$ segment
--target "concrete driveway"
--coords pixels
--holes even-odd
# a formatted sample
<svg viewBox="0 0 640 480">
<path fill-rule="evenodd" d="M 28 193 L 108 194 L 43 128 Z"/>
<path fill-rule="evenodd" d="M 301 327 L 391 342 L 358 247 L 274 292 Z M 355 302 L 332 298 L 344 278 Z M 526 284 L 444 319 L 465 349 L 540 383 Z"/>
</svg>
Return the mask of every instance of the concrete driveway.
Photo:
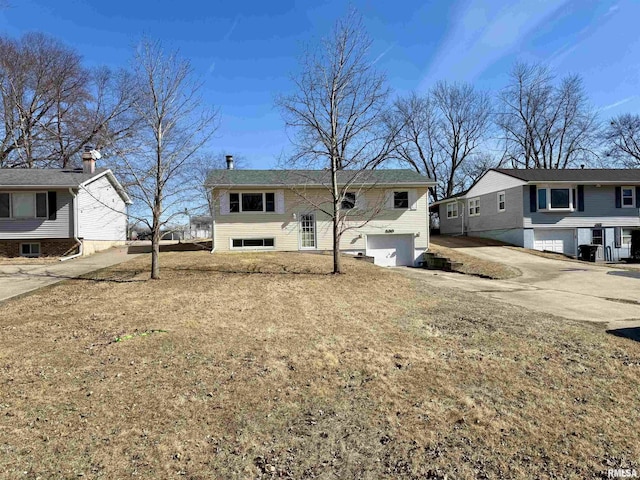
<svg viewBox="0 0 640 480">
<path fill-rule="evenodd" d="M 522 276 L 507 280 L 488 280 L 459 274 L 412 269 L 404 270 L 407 274 L 415 278 L 427 278 L 430 283 L 471 291 L 486 297 L 524 307 L 528 309 L 572 319 L 606 323 L 608 329 L 616 329 L 640 326 L 640 271 L 629 271 L 583 262 L 558 260 L 537 256 L 515 248 L 497 245 L 475 244 L 471 240 L 467 245 L 463 244 L 453 247 L 465 254 L 515 267 L 522 272 Z"/>
<path fill-rule="evenodd" d="M 87 273 L 118 264 L 138 256 L 134 254 L 127 254 L 127 247 L 118 247 L 86 257 L 74 259 L 63 262 L 59 262 L 37 265 L 22 263 L 0 265 L 0 301 L 4 300 L 36 290 L 40 288 L 83 275 Z"/>
</svg>

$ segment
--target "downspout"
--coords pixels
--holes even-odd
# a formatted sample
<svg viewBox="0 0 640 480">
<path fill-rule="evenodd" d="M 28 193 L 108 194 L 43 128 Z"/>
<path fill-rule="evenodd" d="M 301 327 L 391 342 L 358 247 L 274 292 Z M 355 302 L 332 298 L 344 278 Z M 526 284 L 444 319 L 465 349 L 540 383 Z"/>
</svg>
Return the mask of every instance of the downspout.
<svg viewBox="0 0 640 480">
<path fill-rule="evenodd" d="M 78 216 L 77 211 L 77 195 L 74 193 L 72 188 L 70 186 L 69 191 L 72 197 L 73 215 L 73 235 L 74 239 L 79 246 L 79 252 L 73 255 L 61 258 L 60 261 L 64 261 L 76 258 L 82 256 L 83 252 L 83 245 L 82 241 L 78 238 L 77 233 Z"/>
</svg>

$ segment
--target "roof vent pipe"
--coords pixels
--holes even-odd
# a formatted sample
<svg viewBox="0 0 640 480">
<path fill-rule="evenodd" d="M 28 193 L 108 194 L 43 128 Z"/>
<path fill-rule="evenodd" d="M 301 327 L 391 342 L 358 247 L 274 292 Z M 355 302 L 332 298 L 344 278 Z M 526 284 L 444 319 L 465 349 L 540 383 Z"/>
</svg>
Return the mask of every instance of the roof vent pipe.
<svg viewBox="0 0 640 480">
<path fill-rule="evenodd" d="M 226 159 L 227 169 L 229 170 L 233 170 L 234 168 L 233 156 L 231 155 L 226 155 Z"/>
<path fill-rule="evenodd" d="M 581 169 L 584 169 L 585 167 L 584 163 L 583 165 L 582 163 L 580 166 Z"/>
</svg>

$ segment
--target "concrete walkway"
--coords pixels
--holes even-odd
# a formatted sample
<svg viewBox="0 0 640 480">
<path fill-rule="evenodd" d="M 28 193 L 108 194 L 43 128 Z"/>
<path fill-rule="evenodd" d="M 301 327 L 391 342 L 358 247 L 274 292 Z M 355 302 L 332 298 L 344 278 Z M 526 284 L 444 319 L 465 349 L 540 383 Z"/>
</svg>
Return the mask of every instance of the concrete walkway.
<svg viewBox="0 0 640 480">
<path fill-rule="evenodd" d="M 86 257 L 74 259 L 62 262 L 49 263 L 44 265 L 12 264 L 0 265 L 0 302 L 4 300 L 36 290 L 40 288 L 83 275 L 87 273 L 105 268 L 133 259 L 139 255 L 127 253 L 127 247 L 118 247 Z"/>
</svg>

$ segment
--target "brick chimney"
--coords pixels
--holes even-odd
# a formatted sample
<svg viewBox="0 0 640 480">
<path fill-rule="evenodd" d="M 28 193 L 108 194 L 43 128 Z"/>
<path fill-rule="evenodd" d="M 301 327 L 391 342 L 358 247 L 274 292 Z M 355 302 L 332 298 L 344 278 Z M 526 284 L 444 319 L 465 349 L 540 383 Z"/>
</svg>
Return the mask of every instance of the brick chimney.
<svg viewBox="0 0 640 480">
<path fill-rule="evenodd" d="M 231 155 L 226 155 L 226 159 L 227 167 L 228 170 L 233 170 L 234 168 L 233 156 Z"/>
<path fill-rule="evenodd" d="M 82 156 L 83 169 L 83 173 L 95 173 L 95 157 L 91 154 L 92 146 L 85 146 Z"/>
</svg>

